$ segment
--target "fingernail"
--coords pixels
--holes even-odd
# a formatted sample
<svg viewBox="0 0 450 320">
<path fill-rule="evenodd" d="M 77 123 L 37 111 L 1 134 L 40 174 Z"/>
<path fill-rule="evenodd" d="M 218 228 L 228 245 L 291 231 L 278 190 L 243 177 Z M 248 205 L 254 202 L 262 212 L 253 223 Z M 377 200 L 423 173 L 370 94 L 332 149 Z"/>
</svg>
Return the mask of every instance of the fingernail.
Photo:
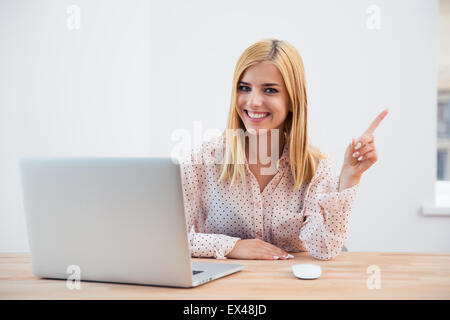
<svg viewBox="0 0 450 320">
<path fill-rule="evenodd" d="M 357 142 L 359 143 L 355 146 L 355 150 L 359 149 L 361 146 L 361 142 Z"/>
<path fill-rule="evenodd" d="M 363 157 L 364 156 L 361 156 L 356 160 L 360 161 Z"/>
<path fill-rule="evenodd" d="M 294 258 L 294 256 L 290 254 L 289 255 L 288 253 L 287 258 Z"/>
<path fill-rule="evenodd" d="M 272 257 L 276 260 L 280 258 L 277 256 Z"/>
<path fill-rule="evenodd" d="M 359 155 L 359 152 L 354 152 L 356 153 L 352 153 L 354 154 L 351 156 L 356 157 Z"/>
</svg>

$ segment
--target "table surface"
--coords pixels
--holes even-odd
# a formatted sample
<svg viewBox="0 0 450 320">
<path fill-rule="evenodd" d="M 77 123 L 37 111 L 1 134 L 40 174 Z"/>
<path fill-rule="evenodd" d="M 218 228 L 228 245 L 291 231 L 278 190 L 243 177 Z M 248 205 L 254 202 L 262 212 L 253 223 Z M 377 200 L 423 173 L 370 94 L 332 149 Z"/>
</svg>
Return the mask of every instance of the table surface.
<svg viewBox="0 0 450 320">
<path fill-rule="evenodd" d="M 194 300 L 198 299 L 211 300 L 238 300 L 249 299 L 262 300 L 339 299 L 450 299 L 450 254 L 414 253 L 348 252 L 342 252 L 332 260 L 323 261 L 314 259 L 306 252 L 301 253 L 293 253 L 294 259 L 279 261 L 249 260 L 239 260 L 192 259 L 196 261 L 202 261 L 216 263 L 234 263 L 246 265 L 242 271 L 194 288 L 178 288 L 93 282 L 81 282 L 81 288 L 71 290 L 67 288 L 65 280 L 39 279 L 32 274 L 30 257 L 28 253 L 0 253 L 0 299 L 151 299 Z M 314 263 L 322 266 L 322 276 L 314 280 L 302 280 L 295 277 L 292 272 L 291 266 L 298 263 Z M 373 280 L 375 275 L 372 270 L 379 270 L 379 288 Z"/>
</svg>

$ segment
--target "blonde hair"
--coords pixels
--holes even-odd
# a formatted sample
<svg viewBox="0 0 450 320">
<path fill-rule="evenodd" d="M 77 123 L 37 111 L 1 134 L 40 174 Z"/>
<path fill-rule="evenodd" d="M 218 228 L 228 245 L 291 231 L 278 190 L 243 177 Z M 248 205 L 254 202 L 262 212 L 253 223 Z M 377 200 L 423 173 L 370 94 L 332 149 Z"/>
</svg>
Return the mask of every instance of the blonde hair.
<svg viewBox="0 0 450 320">
<path fill-rule="evenodd" d="M 225 152 L 221 166 L 219 181 L 231 180 L 231 186 L 235 183 L 238 177 L 245 181 L 245 173 L 244 166 L 245 160 L 244 139 L 234 132 L 239 129 L 245 130 L 245 127 L 237 111 L 237 89 L 242 76 L 247 68 L 262 61 L 269 61 L 278 68 L 284 80 L 289 97 L 289 102 L 292 107 L 292 112 L 289 112 L 284 122 L 284 132 L 287 138 L 285 143 L 289 143 L 289 155 L 291 172 L 294 178 L 294 189 L 300 188 L 303 183 L 309 183 L 316 172 L 317 166 L 316 161 L 325 157 L 318 149 L 308 143 L 307 118 L 307 96 L 303 61 L 297 50 L 289 43 L 271 38 L 257 42 L 246 49 L 236 63 L 232 85 L 232 94 L 226 129 L 222 135 L 225 139 Z"/>
</svg>

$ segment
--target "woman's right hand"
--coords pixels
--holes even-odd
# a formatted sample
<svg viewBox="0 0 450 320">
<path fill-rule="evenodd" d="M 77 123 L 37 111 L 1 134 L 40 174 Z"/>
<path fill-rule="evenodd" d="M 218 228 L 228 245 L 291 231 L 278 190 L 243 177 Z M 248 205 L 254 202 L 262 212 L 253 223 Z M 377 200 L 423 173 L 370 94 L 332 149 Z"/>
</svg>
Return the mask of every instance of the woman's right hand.
<svg viewBox="0 0 450 320">
<path fill-rule="evenodd" d="M 288 258 L 288 253 L 281 249 L 269 243 L 259 239 L 246 239 L 244 240 L 238 240 L 230 253 L 225 257 L 236 259 L 245 259 L 268 260 L 275 260 L 279 259 L 284 260 Z"/>
</svg>

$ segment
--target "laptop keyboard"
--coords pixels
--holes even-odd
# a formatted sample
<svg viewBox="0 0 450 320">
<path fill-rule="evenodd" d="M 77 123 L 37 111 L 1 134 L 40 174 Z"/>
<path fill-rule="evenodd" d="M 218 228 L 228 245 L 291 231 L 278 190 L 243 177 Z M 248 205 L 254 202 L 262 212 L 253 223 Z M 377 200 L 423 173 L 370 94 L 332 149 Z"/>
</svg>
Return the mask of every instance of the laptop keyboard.
<svg viewBox="0 0 450 320">
<path fill-rule="evenodd" d="M 199 273 L 202 273 L 203 271 L 198 270 L 194 270 L 192 271 L 193 275 L 195 275 Z"/>
</svg>

